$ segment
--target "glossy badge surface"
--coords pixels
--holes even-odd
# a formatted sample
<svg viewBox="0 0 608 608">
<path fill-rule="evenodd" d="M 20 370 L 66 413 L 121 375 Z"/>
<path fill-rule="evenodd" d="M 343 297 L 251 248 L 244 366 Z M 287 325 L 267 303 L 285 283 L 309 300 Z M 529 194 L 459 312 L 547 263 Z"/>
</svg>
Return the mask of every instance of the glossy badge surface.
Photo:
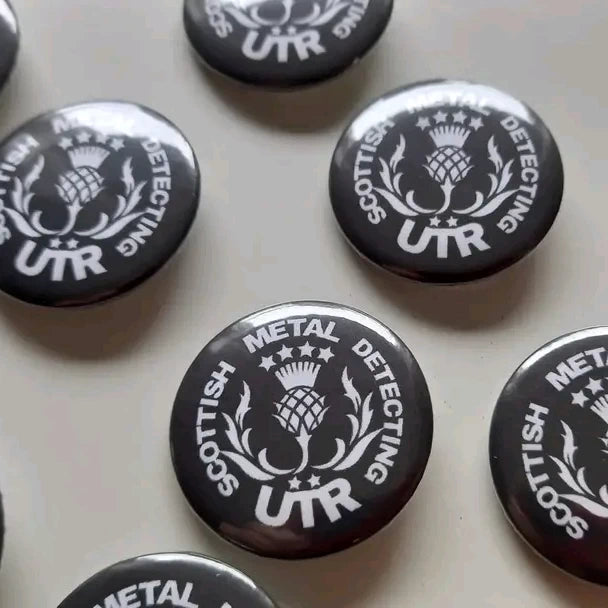
<svg viewBox="0 0 608 608">
<path fill-rule="evenodd" d="M 58 608 L 138 608 L 157 606 L 181 608 L 276 608 L 276 606 L 260 588 L 244 574 L 225 564 L 209 558 L 193 554 L 166 553 L 145 556 L 123 561 L 100 572 L 81 585 L 60 604 Z"/>
<path fill-rule="evenodd" d="M 417 280 L 438 283 L 455 283 L 477 279 L 493 274 L 516 262 L 537 246 L 552 225 L 560 207 L 563 188 L 563 171 L 559 151 L 547 127 L 531 109 L 512 97 L 490 87 L 457 81 L 434 81 L 410 86 L 387 94 L 373 103 L 356 118 L 343 134 L 333 157 L 330 176 L 330 194 L 335 215 L 345 236 L 359 253 L 387 270 Z"/>
<path fill-rule="evenodd" d="M 0 0 L 0 88 L 6 83 L 14 67 L 19 45 L 19 31 L 18 22 L 14 11 L 10 3 L 6 0 Z"/>
<path fill-rule="evenodd" d="M 391 16 L 393 0 L 185 0 L 185 27 L 193 48 L 204 62 L 214 69 L 228 76 L 250 84 L 273 87 L 290 87 L 309 84 L 336 76 L 357 62 L 380 38 Z"/>
<path fill-rule="evenodd" d="M 171 422 L 171 450 L 177 478 L 191 506 L 207 524 L 227 540 L 263 556 L 290 559 L 307 558 L 340 551 L 371 536 L 393 519 L 410 499 L 422 477 L 431 449 L 433 423 L 431 403 L 425 379 L 414 357 L 401 340 L 384 325 L 360 312 L 333 304 L 307 302 L 275 306 L 242 319 L 219 334 L 204 349 L 187 372 L 177 395 Z"/>
<path fill-rule="evenodd" d="M 572 574 L 599 584 L 608 585 L 608 415 L 608 327 L 580 331 L 558 339 L 545 346 L 523 363 L 508 382 L 498 401 L 492 422 L 490 444 L 490 462 L 496 490 L 508 517 L 519 532 L 542 556 Z"/>
<path fill-rule="evenodd" d="M 118 102 L 96 102 L 68 107 L 33 119 L 9 136 L 0 147 L 0 289 L 17 298 L 35 304 L 60 307 L 82 305 L 101 301 L 124 292 L 139 284 L 165 264 L 186 237 L 197 211 L 200 186 L 199 169 L 192 148 L 175 126 L 153 111 L 134 104 Z"/>
</svg>

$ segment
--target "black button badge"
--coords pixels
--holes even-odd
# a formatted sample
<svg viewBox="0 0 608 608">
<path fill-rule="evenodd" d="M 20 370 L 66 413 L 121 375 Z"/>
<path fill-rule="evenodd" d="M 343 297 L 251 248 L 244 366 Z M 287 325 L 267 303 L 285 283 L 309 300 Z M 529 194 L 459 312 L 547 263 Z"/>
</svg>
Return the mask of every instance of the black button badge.
<svg viewBox="0 0 608 608">
<path fill-rule="evenodd" d="M 16 15 L 8 0 L 0 0 L 0 87 L 4 86 L 8 79 L 14 67 L 19 45 L 19 29 Z"/>
<path fill-rule="evenodd" d="M 519 532 L 543 557 L 570 573 L 599 584 L 608 585 L 608 383 L 608 328 L 604 327 L 576 332 L 551 342 L 525 361 L 508 382 L 498 401 L 491 425 L 490 452 L 491 468 L 497 492 L 508 517 Z"/>
<path fill-rule="evenodd" d="M 102 607 L 130 608 L 159 606 L 181 608 L 276 608 L 275 604 L 257 585 L 242 573 L 225 564 L 200 555 L 167 553 L 139 557 L 118 563 L 100 572 L 81 585 L 60 604 L 58 608 L 93 608 Z"/>
<path fill-rule="evenodd" d="M 532 110 L 512 97 L 487 86 L 455 81 L 436 81 L 410 86 L 387 94 L 373 103 L 356 118 L 344 133 L 334 154 L 330 177 L 330 191 L 334 212 L 347 239 L 366 258 L 390 271 L 418 280 L 439 283 L 454 283 L 481 278 L 499 271 L 521 259 L 541 241 L 553 223 L 562 201 L 563 171 L 559 151 L 548 129 Z"/>
<path fill-rule="evenodd" d="M 124 292 L 142 282 L 167 262 L 185 238 L 194 219 L 198 205 L 200 182 L 198 165 L 192 149 L 182 134 L 168 121 L 153 111 L 134 104 L 119 102 L 97 102 L 73 106 L 35 118 L 8 137 L 0 146 L 0 252 L 3 262 L 0 268 L 0 289 L 15 297 L 31 303 L 50 306 L 76 306 L 100 301 Z"/>
<path fill-rule="evenodd" d="M 433 423 L 430 397 L 422 372 L 409 350 L 387 327 L 363 313 L 336 305 L 310 302 L 281 305 L 255 313 L 227 328 L 209 343 L 190 367 L 177 394 L 171 422 L 171 450 L 177 478 L 191 506 L 207 524 L 228 540 L 255 553 L 276 558 L 297 559 L 324 555 L 345 549 L 371 536 L 391 521 L 410 499 L 423 475 L 431 448 Z"/>
<path fill-rule="evenodd" d="M 251 84 L 274 87 L 289 87 L 309 84 L 336 76 L 358 61 L 380 38 L 389 20 L 392 10 L 393 0 L 256 0 L 245 2 L 234 0 L 185 0 L 185 27 L 192 45 L 202 60 L 212 68 L 233 78 Z"/>
</svg>

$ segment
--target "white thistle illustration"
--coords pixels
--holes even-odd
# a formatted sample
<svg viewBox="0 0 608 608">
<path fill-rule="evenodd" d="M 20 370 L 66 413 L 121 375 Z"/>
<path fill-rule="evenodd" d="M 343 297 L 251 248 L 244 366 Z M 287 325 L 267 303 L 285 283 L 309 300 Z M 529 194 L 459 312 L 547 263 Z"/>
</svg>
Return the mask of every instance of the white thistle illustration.
<svg viewBox="0 0 608 608">
<path fill-rule="evenodd" d="M 353 406 L 354 414 L 348 414 L 347 416 L 351 424 L 351 436 L 347 446 L 346 442 L 340 438 L 336 438 L 337 451 L 334 457 L 327 463 L 314 467 L 318 469 L 331 469 L 335 471 L 347 470 L 359 462 L 371 443 L 382 430 L 381 428 L 368 433 L 373 417 L 373 410 L 371 406 L 372 393 L 371 392 L 363 399 L 355 387 L 348 373 L 348 368 L 344 368 L 341 379 L 345 394 Z"/>
<path fill-rule="evenodd" d="M 550 456 L 559 469 L 559 476 L 573 493 L 561 494 L 561 497 L 581 506 L 594 515 L 603 518 L 608 518 L 608 485 L 603 485 L 597 493 L 590 488 L 586 480 L 585 466 L 578 468 L 575 463 L 575 459 L 577 448 L 574 435 L 570 427 L 562 420 L 563 433 L 563 450 L 561 459 Z"/>
<path fill-rule="evenodd" d="M 286 475 L 292 473 L 294 469 L 284 470 L 273 467 L 268 461 L 267 448 L 262 449 L 256 456 L 251 450 L 250 441 L 251 427 L 245 427 L 245 419 L 250 410 L 251 391 L 247 383 L 243 381 L 243 392 L 237 409 L 234 418 L 223 412 L 223 416 L 227 424 L 226 434 L 234 450 L 223 450 L 223 454 L 232 460 L 248 475 L 252 478 L 259 481 L 270 481 L 277 476 Z"/>
<path fill-rule="evenodd" d="M 76 164 L 76 167 L 60 175 L 56 187 L 59 196 L 66 205 L 68 216 L 65 224 L 60 230 L 50 230 L 42 224 L 42 210 L 31 210 L 31 203 L 35 195 L 32 188 L 40 178 L 45 167 L 45 160 L 43 156 L 39 156 L 23 180 L 18 177 L 14 177 L 11 195 L 12 208 L 4 206 L 3 210 L 22 234 L 30 238 L 38 238 L 48 236 L 64 235 L 72 232 L 76 235 L 102 241 L 116 235 L 134 220 L 141 216 L 143 212 L 134 210 L 142 199 L 141 193 L 147 182 L 143 181 L 136 184 L 132 173 L 132 159 L 128 158 L 122 165 L 122 181 L 124 185 L 124 194 L 117 197 L 117 208 L 112 217 L 105 213 L 101 213 L 97 224 L 92 228 L 84 230 L 74 230 L 78 217 L 84 207 L 92 203 L 104 187 L 104 181 L 95 167 Z M 105 158 L 100 155 L 99 159 L 102 163 Z"/>
<path fill-rule="evenodd" d="M 433 209 L 420 206 L 415 200 L 416 194 L 414 190 L 409 190 L 404 196 L 401 184 L 404 173 L 398 169 L 404 159 L 407 146 L 406 138 L 401 134 L 393 154 L 388 162 L 383 158 L 379 158 L 381 179 L 384 186 L 374 188 L 399 214 L 409 217 L 416 217 L 422 215 L 439 215 L 449 210 L 452 205 L 452 193 L 457 184 L 465 178 L 473 167 L 470 157 L 461 148 L 467 137 L 462 136 L 462 145 L 443 145 L 440 131 L 435 138 L 437 149 L 427 158 L 427 162 L 424 166 L 427 172 L 440 186 L 444 195 L 444 201 L 439 208 Z M 495 173 L 489 173 L 490 186 L 486 195 L 477 190 L 475 202 L 464 209 L 451 209 L 452 213 L 477 218 L 484 217 L 493 213 L 510 197 L 515 193 L 518 189 L 507 189 L 513 176 L 511 169 L 513 160 L 509 161 L 505 164 L 496 144 L 494 136 L 491 136 L 487 143 L 488 157 L 495 169 Z"/>
</svg>

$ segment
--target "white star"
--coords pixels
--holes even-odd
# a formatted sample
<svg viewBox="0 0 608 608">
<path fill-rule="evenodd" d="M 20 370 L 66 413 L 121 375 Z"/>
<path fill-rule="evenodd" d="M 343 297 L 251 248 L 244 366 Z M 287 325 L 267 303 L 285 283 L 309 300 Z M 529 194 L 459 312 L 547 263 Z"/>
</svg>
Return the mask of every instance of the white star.
<svg viewBox="0 0 608 608">
<path fill-rule="evenodd" d="M 430 225 L 433 227 L 438 227 L 440 224 L 441 220 L 437 217 L 432 217 L 430 220 Z"/>
<path fill-rule="evenodd" d="M 442 111 L 438 111 L 433 117 L 437 124 L 438 123 L 442 123 L 446 122 L 447 118 L 447 113 L 446 113 Z"/>
<path fill-rule="evenodd" d="M 449 227 L 456 227 L 458 224 L 458 219 L 454 218 L 455 217 L 450 217 L 447 221 Z"/>
<path fill-rule="evenodd" d="M 96 136 L 96 141 L 101 144 L 106 144 L 108 140 L 109 136 L 108 135 L 104 135 L 100 133 L 99 132 Z"/>
<path fill-rule="evenodd" d="M 318 358 L 323 360 L 327 363 L 334 355 L 330 347 L 328 347 L 324 349 L 319 349 L 319 351 Z"/>
<path fill-rule="evenodd" d="M 271 31 L 273 35 L 277 36 L 280 35 L 281 31 L 281 28 L 279 27 L 273 27 Z"/>
<path fill-rule="evenodd" d="M 301 481 L 296 477 L 292 478 L 294 479 L 289 480 L 289 488 L 292 490 L 298 490 L 300 489 Z"/>
<path fill-rule="evenodd" d="M 586 388 L 591 391 L 593 395 L 595 395 L 603 390 L 602 380 L 601 379 L 599 380 L 591 379 L 588 385 L 586 385 Z"/>
<path fill-rule="evenodd" d="M 70 138 L 65 137 L 60 140 L 59 145 L 62 149 L 66 150 L 72 147 L 73 143 L 71 138 Z"/>
<path fill-rule="evenodd" d="M 269 356 L 271 357 L 262 357 L 262 361 L 259 366 L 263 368 L 267 371 L 269 371 L 275 364 L 273 357 L 274 356 Z"/>
<path fill-rule="evenodd" d="M 79 143 L 88 143 L 92 137 L 90 133 L 84 132 L 79 132 L 76 137 Z"/>
<path fill-rule="evenodd" d="M 50 241 L 50 247 L 53 248 L 59 248 L 62 244 L 62 243 L 61 239 L 57 238 L 55 238 Z"/>
<path fill-rule="evenodd" d="M 470 126 L 476 130 L 476 131 L 480 129 L 480 128 L 484 126 L 484 124 L 481 118 L 478 117 L 474 119 L 471 119 L 470 124 Z"/>
<path fill-rule="evenodd" d="M 295 35 L 297 32 L 297 28 L 293 26 L 291 26 L 287 29 L 287 33 L 290 35 Z"/>
<path fill-rule="evenodd" d="M 124 142 L 123 140 L 118 138 L 114 138 L 111 143 L 110 146 L 116 151 L 118 151 L 124 148 Z"/>
<path fill-rule="evenodd" d="M 463 124 L 468 116 L 461 110 L 457 113 L 453 114 L 453 119 L 455 123 L 459 123 Z"/>
<path fill-rule="evenodd" d="M 303 346 L 299 347 L 301 356 L 307 356 L 312 357 L 314 351 L 314 347 L 312 347 L 308 342 Z"/>
<path fill-rule="evenodd" d="M 426 117 L 420 117 L 415 125 L 419 128 L 423 130 L 430 127 L 431 125 L 430 120 Z"/>
<path fill-rule="evenodd" d="M 311 488 L 318 487 L 320 484 L 320 479 L 319 477 L 315 475 L 311 475 L 311 477 L 307 480 L 310 485 Z"/>
<path fill-rule="evenodd" d="M 293 348 L 288 348 L 284 345 L 282 349 L 277 353 L 280 356 L 282 361 L 284 361 L 289 358 L 292 358 L 292 354 Z"/>
<path fill-rule="evenodd" d="M 71 250 L 77 249 L 78 245 L 78 241 L 74 239 L 69 239 L 71 240 L 67 241 L 67 245 L 68 249 L 73 249 Z"/>
<path fill-rule="evenodd" d="M 581 391 L 577 393 L 572 393 L 572 397 L 573 397 L 572 403 L 581 407 L 584 407 L 584 405 L 588 400 L 589 399 L 585 396 L 584 391 Z"/>
</svg>

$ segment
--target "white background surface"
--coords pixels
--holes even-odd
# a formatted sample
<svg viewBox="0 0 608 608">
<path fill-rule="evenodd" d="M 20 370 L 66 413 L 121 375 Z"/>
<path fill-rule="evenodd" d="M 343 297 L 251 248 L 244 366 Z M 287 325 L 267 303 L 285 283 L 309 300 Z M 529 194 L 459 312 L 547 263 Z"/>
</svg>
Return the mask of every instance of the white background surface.
<svg viewBox="0 0 608 608">
<path fill-rule="evenodd" d="M 503 383 L 522 359 L 547 340 L 573 329 L 608 322 L 606 252 L 608 172 L 606 168 L 608 4 L 605 0 L 396 0 L 395 15 L 379 47 L 359 67 L 334 82 L 293 94 L 260 92 L 204 75 L 194 61 L 182 31 L 180 0 L 14 0 L 22 27 L 22 47 L 15 75 L 0 101 L 0 129 L 4 134 L 35 113 L 71 102 L 99 98 L 120 98 L 144 103 L 167 115 L 183 129 L 198 153 L 204 175 L 202 210 L 183 251 L 162 273 L 125 298 L 88 310 L 53 311 L 31 308 L 3 298 L 0 302 L 0 481 L 8 517 L 8 533 L 0 579 L 1 608 L 51 608 L 87 576 L 119 559 L 149 552 L 181 549 L 205 552 L 242 568 L 289 608 L 596 607 L 608 605 L 608 591 L 565 576 L 532 554 L 509 528 L 494 497 L 487 462 L 487 432 L 493 405 Z M 434 401 L 436 432 L 432 456 L 424 479 L 413 500 L 389 530 L 343 554 L 303 563 L 284 563 L 256 558 L 217 539 L 191 515 L 174 479 L 168 451 L 168 422 L 174 394 L 187 366 L 210 337 L 239 316 L 278 301 L 312 298 L 344 302 L 372 313 L 396 330 L 413 350 L 427 376 Z M 397 85 L 436 76 L 463 77 L 498 86 L 529 102 L 546 119 L 560 145 L 567 174 L 564 207 L 553 231 L 534 255 L 494 280 L 462 288 L 425 287 L 382 273 L 351 254 L 334 225 L 326 189 L 329 157 L 348 116 L 363 103 Z"/>
</svg>

